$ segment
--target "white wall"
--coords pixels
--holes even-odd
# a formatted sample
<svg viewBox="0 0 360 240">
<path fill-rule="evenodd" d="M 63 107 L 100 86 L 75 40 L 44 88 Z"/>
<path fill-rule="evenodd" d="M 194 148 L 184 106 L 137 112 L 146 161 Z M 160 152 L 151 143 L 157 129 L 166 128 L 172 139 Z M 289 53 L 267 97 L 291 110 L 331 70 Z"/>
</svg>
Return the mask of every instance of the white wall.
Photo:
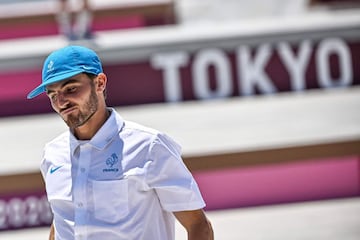
<svg viewBox="0 0 360 240">
<path fill-rule="evenodd" d="M 308 8 L 308 4 L 309 0 L 236 0 L 175 0 L 179 21 L 182 23 L 209 21 L 217 21 L 250 18 L 257 18 L 273 16 L 279 16 L 299 14 L 305 12 Z"/>
</svg>

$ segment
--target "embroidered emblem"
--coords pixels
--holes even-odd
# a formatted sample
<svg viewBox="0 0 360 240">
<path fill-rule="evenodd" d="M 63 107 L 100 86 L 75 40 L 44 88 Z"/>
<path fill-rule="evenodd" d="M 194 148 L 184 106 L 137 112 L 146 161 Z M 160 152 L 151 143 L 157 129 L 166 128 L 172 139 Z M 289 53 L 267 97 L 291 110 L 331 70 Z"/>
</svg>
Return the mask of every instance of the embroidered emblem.
<svg viewBox="0 0 360 240">
<path fill-rule="evenodd" d="M 119 170 L 118 168 L 114 168 L 114 165 L 119 162 L 118 157 L 116 153 L 112 153 L 110 157 L 106 159 L 106 164 L 108 167 L 109 168 L 105 168 L 104 167 L 103 172 L 118 172 Z"/>
<path fill-rule="evenodd" d="M 51 60 L 47 66 L 47 72 L 53 71 L 54 69 L 54 62 Z"/>
<path fill-rule="evenodd" d="M 50 174 L 52 174 L 56 171 L 62 167 L 62 165 L 60 166 L 50 168 Z"/>
<path fill-rule="evenodd" d="M 82 68 L 85 70 L 91 70 L 91 67 L 90 67 L 83 65 L 82 64 Z"/>
</svg>

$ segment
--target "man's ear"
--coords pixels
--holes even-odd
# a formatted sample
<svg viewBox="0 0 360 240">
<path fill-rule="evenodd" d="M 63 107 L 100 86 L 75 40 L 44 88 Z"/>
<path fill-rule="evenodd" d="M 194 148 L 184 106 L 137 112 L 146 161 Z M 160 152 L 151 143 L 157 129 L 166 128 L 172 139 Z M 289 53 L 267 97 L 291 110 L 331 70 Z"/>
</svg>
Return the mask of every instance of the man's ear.
<svg viewBox="0 0 360 240">
<path fill-rule="evenodd" d="M 107 77 L 106 74 L 102 73 L 101 73 L 99 74 L 98 74 L 96 82 L 96 90 L 100 92 L 103 92 L 106 88 L 107 81 Z"/>
</svg>

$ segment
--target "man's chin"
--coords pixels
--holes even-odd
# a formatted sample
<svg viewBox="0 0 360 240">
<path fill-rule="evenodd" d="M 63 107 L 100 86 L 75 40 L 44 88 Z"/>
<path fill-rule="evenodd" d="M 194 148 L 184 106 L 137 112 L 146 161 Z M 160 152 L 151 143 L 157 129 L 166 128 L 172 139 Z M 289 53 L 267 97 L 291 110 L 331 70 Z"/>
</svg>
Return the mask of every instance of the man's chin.
<svg viewBox="0 0 360 240">
<path fill-rule="evenodd" d="M 66 119 L 64 117 L 63 119 L 66 124 L 67 124 L 69 128 L 74 129 L 83 125 L 85 123 L 80 122 L 78 119 L 72 118 L 68 116 Z"/>
<path fill-rule="evenodd" d="M 80 114 L 72 113 L 71 113 L 65 116 L 63 116 L 63 119 L 68 126 L 69 128 L 74 129 L 78 128 L 84 125 L 92 118 L 96 111 L 86 114 L 78 113 Z"/>
</svg>

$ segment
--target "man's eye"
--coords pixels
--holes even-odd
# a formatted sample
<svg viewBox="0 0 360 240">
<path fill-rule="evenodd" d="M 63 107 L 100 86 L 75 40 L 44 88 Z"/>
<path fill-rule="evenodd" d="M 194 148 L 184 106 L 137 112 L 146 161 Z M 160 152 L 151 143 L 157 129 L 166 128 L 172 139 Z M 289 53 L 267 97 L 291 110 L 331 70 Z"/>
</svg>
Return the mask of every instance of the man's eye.
<svg viewBox="0 0 360 240">
<path fill-rule="evenodd" d="M 71 93 L 76 91 L 76 87 L 71 87 L 67 89 L 67 92 Z"/>
<path fill-rule="evenodd" d="M 52 101 L 56 101 L 57 97 L 58 96 L 54 94 L 50 96 L 50 98 Z"/>
</svg>

